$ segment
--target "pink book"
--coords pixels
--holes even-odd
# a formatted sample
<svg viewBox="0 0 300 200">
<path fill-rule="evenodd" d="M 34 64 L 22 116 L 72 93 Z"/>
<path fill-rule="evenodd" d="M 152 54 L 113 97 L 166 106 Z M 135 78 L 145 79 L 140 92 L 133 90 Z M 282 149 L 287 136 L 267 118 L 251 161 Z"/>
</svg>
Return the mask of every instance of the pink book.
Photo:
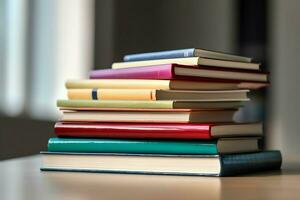
<svg viewBox="0 0 300 200">
<path fill-rule="evenodd" d="M 160 80 L 167 79 L 190 79 L 188 80 L 194 79 L 204 81 L 212 81 L 241 82 L 257 82 L 264 83 L 268 82 L 268 74 L 260 72 L 253 72 L 253 70 L 241 70 L 223 69 L 211 67 L 188 66 L 175 64 L 164 64 L 162 65 L 158 65 L 139 67 L 135 67 L 116 69 L 112 69 L 94 70 L 90 72 L 90 78 L 93 79 L 162 79 Z"/>
</svg>

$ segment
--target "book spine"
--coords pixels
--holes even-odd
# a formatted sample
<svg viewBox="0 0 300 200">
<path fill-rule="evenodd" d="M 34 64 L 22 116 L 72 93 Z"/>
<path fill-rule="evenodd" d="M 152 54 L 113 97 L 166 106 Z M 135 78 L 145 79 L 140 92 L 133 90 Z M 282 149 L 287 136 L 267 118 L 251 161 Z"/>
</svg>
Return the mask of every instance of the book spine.
<svg viewBox="0 0 300 200">
<path fill-rule="evenodd" d="M 57 105 L 58 107 L 69 108 L 115 108 L 142 109 L 172 109 L 173 107 L 173 101 L 137 101 L 131 100 L 133 101 L 119 100 L 113 100 L 115 101 L 107 100 L 98 101 L 92 100 L 57 100 Z"/>
<path fill-rule="evenodd" d="M 280 169 L 282 161 L 282 159 L 280 151 L 266 151 L 268 152 L 253 153 L 249 154 L 245 154 L 225 155 L 221 156 L 221 176 L 226 176 L 242 174 L 255 172 L 258 171 L 271 170 Z"/>
<path fill-rule="evenodd" d="M 172 68 L 172 64 L 165 64 L 163 65 L 156 65 L 144 67 L 125 68 L 119 69 L 113 69 L 99 70 L 95 70 L 91 71 L 89 75 L 90 79 L 172 79 L 173 77 Z"/>
<path fill-rule="evenodd" d="M 151 101 L 152 100 L 156 100 L 156 92 L 155 90 L 147 89 L 125 89 L 121 90 L 115 89 L 69 89 L 68 92 L 68 98 L 70 99 L 85 100 L 147 100 Z"/>
<path fill-rule="evenodd" d="M 96 153 L 127 153 L 160 154 L 197 154 L 214 155 L 218 153 L 217 148 L 216 141 L 195 142 L 187 141 L 170 141 L 148 140 L 138 140 L 104 139 L 88 139 L 66 138 L 50 138 L 48 142 L 48 151 L 53 152 L 73 152 Z"/>
<path fill-rule="evenodd" d="M 145 124 L 141 123 L 136 124 L 128 123 L 99 123 L 95 124 L 75 123 L 65 123 L 59 122 L 55 124 L 55 134 L 60 137 L 77 137 L 114 138 L 125 138 L 148 139 L 187 139 L 211 139 L 210 129 L 210 125 L 178 124 Z"/>
<path fill-rule="evenodd" d="M 194 55 L 195 49 L 193 48 L 189 49 L 173 50 L 167 51 L 153 52 L 147 53 L 133 54 L 129 55 L 125 55 L 123 59 L 125 62 L 132 61 L 141 61 L 146 60 L 165 59 L 176 58 L 193 57 Z"/>
</svg>

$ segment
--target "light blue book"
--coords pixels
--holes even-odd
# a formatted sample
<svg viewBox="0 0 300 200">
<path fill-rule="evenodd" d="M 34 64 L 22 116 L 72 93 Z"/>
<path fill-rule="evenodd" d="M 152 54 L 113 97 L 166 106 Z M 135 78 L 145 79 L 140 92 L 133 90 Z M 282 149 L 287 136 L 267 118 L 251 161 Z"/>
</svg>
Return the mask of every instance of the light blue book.
<svg viewBox="0 0 300 200">
<path fill-rule="evenodd" d="M 164 59 L 179 58 L 194 57 L 198 57 L 214 59 L 231 61 L 242 62 L 252 62 L 252 58 L 234 55 L 220 52 L 206 50 L 202 49 L 194 48 L 189 48 L 187 49 L 181 49 L 175 50 L 161 51 L 155 52 L 141 53 L 135 54 L 125 55 L 123 59 L 125 62 L 132 61 L 140 61 L 149 60 Z"/>
</svg>

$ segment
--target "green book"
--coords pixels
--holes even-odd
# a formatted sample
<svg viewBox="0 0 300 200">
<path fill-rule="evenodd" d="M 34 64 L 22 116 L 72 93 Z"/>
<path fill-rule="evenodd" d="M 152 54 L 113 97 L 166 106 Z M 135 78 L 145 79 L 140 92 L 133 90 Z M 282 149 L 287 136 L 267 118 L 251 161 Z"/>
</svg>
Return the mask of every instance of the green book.
<svg viewBox="0 0 300 200">
<path fill-rule="evenodd" d="M 225 138 L 216 140 L 206 141 L 179 141 L 157 140 L 138 140 L 116 139 L 95 139 L 63 138 L 50 138 L 48 142 L 48 152 L 71 152 L 94 153 L 126 153 L 149 154 L 205 154 L 210 155 L 215 154 L 230 153 L 253 152 L 259 151 L 258 140 L 260 138 L 253 137 L 249 138 Z"/>
<path fill-rule="evenodd" d="M 211 109 L 209 108 L 228 109 L 237 108 L 242 107 L 244 103 L 240 101 L 182 101 L 176 101 L 162 100 L 154 101 L 132 100 L 57 100 L 57 106 L 63 108 L 70 108 L 74 109 L 91 108 L 106 109 L 110 108 L 139 109 Z"/>
</svg>

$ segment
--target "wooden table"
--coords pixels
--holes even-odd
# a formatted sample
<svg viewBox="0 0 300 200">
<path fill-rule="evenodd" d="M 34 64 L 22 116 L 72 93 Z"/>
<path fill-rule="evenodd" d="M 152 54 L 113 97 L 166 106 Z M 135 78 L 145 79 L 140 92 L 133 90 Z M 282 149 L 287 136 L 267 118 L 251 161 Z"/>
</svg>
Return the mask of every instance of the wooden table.
<svg viewBox="0 0 300 200">
<path fill-rule="evenodd" d="M 39 199 L 70 199 L 74 200 L 81 199 L 120 199 L 124 200 L 129 199 L 153 200 L 162 199 L 228 199 L 300 199 L 300 170 L 299 165 L 289 167 L 285 167 L 282 171 L 263 173 L 237 177 L 226 177 L 222 178 L 214 177 L 195 177 L 173 176 L 133 175 L 107 174 L 79 173 L 53 172 L 40 172 L 39 168 L 41 161 L 41 156 L 34 156 L 30 157 L 9 160 L 0 162 L 0 200 L 13 199 L 13 200 L 22 199 L 28 199 L 32 200 Z"/>
</svg>

